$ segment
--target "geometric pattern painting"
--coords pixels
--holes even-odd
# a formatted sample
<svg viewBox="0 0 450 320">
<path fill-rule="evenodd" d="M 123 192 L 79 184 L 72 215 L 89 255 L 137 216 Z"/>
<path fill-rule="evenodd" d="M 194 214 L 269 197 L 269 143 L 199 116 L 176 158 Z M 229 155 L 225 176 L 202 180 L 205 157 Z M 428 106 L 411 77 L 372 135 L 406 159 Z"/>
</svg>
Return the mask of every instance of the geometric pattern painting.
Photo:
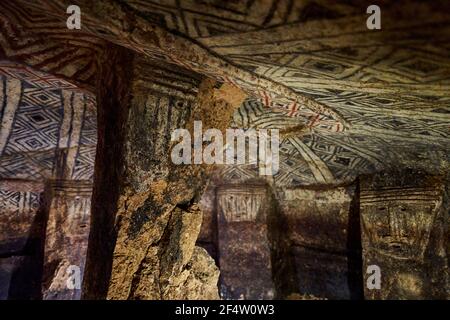
<svg viewBox="0 0 450 320">
<path fill-rule="evenodd" d="M 8 190 L 4 189 L 0 189 L 0 207 L 5 211 L 1 213 L 7 212 L 11 215 L 15 215 L 18 217 L 31 214 L 38 210 L 40 205 L 40 201 L 41 201 L 39 192 Z"/>
<path fill-rule="evenodd" d="M 429 111 L 418 115 L 413 111 L 398 111 L 399 117 L 390 117 L 373 107 L 367 112 L 371 115 L 346 112 L 341 113 L 353 123 L 364 122 L 360 130 L 356 125 L 345 133 L 331 134 L 305 129 L 305 122 L 267 109 L 260 102 L 249 99 L 234 113 L 234 126 L 242 128 L 280 129 L 280 170 L 273 178 L 275 186 L 288 187 L 326 184 L 330 185 L 352 182 L 358 175 L 371 173 L 401 164 L 405 166 L 420 167 L 426 170 L 446 170 L 450 161 L 450 115 L 448 106 L 437 112 Z M 235 182 L 260 178 L 256 167 L 249 165 L 223 165 L 219 173 L 223 179 Z M 377 95 L 363 96 L 369 105 L 374 106 L 375 99 L 380 99 Z M 361 94 L 355 94 L 359 98 L 355 104 L 361 106 Z M 345 101 L 351 103 L 351 97 L 347 92 Z M 390 106 L 384 100 L 386 108 Z M 293 131 L 288 128 L 299 128 Z"/>
<path fill-rule="evenodd" d="M 46 75 L 21 65 L 21 72 L 17 74 L 17 67 L 12 70 L 19 77 L 30 80 L 43 87 L 76 88 L 76 86 L 92 90 L 95 85 L 96 67 L 96 57 L 98 53 L 104 50 L 104 42 L 94 37 L 90 37 L 80 32 L 66 32 L 65 24 L 61 24 L 59 20 L 51 17 L 43 19 L 39 14 L 28 9 L 24 10 L 17 6 L 17 1 L 2 1 L 0 5 L 0 56 L 5 60 L 18 62 L 46 73 Z"/>
<path fill-rule="evenodd" d="M 234 114 L 234 125 L 243 128 L 279 128 L 282 141 L 280 147 L 280 171 L 274 178 L 274 183 L 285 186 L 336 184 L 348 182 L 360 175 L 399 165 L 445 172 L 450 162 L 450 44 L 450 21 L 447 9 L 437 16 L 432 11 L 447 4 L 439 2 L 436 7 L 423 5 L 415 14 L 415 19 L 397 19 L 399 11 L 408 6 L 408 1 L 380 1 L 383 8 L 382 33 L 366 29 L 367 3 L 363 1 L 342 2 L 322 0 L 293 1 L 289 0 L 221 1 L 185 0 L 143 1 L 125 0 L 117 7 L 117 11 L 135 14 L 145 25 L 161 27 L 193 39 L 211 54 L 207 56 L 169 54 L 167 59 L 210 76 L 221 75 L 220 71 L 229 70 L 225 64 L 210 74 L 211 56 L 218 57 L 245 72 L 231 82 L 241 80 L 258 92 L 257 82 L 268 80 L 281 85 L 302 97 L 326 107 L 328 114 L 310 111 L 290 103 L 288 111 L 278 112 L 267 107 L 276 106 L 269 95 L 261 98 L 252 95 Z M 9 170 L 32 176 L 53 174 L 54 166 L 50 144 L 56 143 L 56 149 L 72 149 L 61 135 L 68 120 L 56 124 L 57 112 L 52 106 L 53 101 L 61 99 L 60 117 L 67 115 L 68 103 L 63 90 L 48 90 L 46 103 L 23 82 L 26 100 L 48 106 L 42 117 L 33 117 L 36 110 L 22 99 L 17 109 L 24 112 L 11 127 L 11 137 L 0 139 L 16 144 L 5 145 L 0 158 L 2 164 L 0 175 Z M 131 48 L 140 54 L 157 56 L 165 51 L 137 38 L 121 36 L 106 19 L 86 13 L 81 36 L 101 50 L 102 43 L 93 39 L 100 38 Z M 88 176 L 94 153 L 94 122 L 86 111 L 79 132 L 72 133 L 76 141 L 76 151 L 71 152 L 73 159 L 72 176 L 77 179 Z M 63 5 L 60 1 L 51 2 L 43 0 L 38 2 L 17 1 L 17 7 L 23 6 L 31 10 L 20 10 L 17 19 L 24 26 L 39 22 L 37 10 L 41 12 L 50 11 Z M 223 176 L 232 179 L 247 179 L 258 177 L 257 169 L 250 166 L 223 166 Z M 24 130 L 34 130 L 41 127 L 48 140 L 30 139 L 23 134 Z M 52 27 L 57 35 L 66 39 L 71 33 L 56 28 L 57 24 L 52 16 Z M 89 60 L 83 60 L 83 67 L 95 73 Z M 74 99 L 76 103 L 93 101 L 86 93 L 83 99 Z M 25 174 L 20 166 L 37 163 Z M 15 4 L 7 4 L 4 9 L 14 9 Z M 44 25 L 37 33 L 47 30 Z M 61 10 L 60 18 L 66 18 Z"/>
<path fill-rule="evenodd" d="M 63 89 L 51 86 L 43 87 L 41 82 L 28 79 L 23 76 L 23 67 L 19 67 L 16 73 L 12 72 L 14 64 L 6 68 L 5 63 L 1 64 L 8 72 L 0 68 L 0 117 L 1 125 L 0 136 L 0 178 L 7 179 L 21 179 L 41 181 L 50 178 L 62 178 L 80 180 L 91 180 L 93 176 L 93 169 L 97 137 L 96 126 L 96 110 L 94 97 L 88 93 L 71 89 Z M 60 150 L 67 150 L 68 158 L 66 162 L 70 170 L 70 175 L 66 177 L 57 177 L 56 163 L 57 155 Z"/>
<path fill-rule="evenodd" d="M 1 211 L 0 222 L 0 253 L 4 256 L 5 254 L 13 254 L 18 252 L 26 246 L 27 240 L 30 235 L 31 230 L 36 214 L 43 204 L 42 193 L 45 184 L 41 182 L 18 180 L 0 180 L 0 207 Z"/>
<path fill-rule="evenodd" d="M 13 9 L 17 7 L 16 12 L 18 16 L 9 22 L 15 23 L 16 18 L 21 24 L 28 26 L 31 30 L 37 28 L 38 35 L 42 32 L 40 26 L 45 30 L 48 26 L 35 17 L 44 14 L 49 14 L 49 19 L 59 18 L 60 23 L 55 22 L 51 24 L 52 33 L 64 39 L 71 34 L 79 34 L 79 37 L 85 37 L 88 44 L 93 43 L 89 38 L 102 39 L 130 49 L 147 57 L 181 65 L 192 71 L 206 75 L 219 81 L 228 83 L 239 87 L 247 93 L 263 102 L 266 106 L 287 113 L 289 116 L 311 118 L 316 126 L 324 120 L 319 129 L 335 132 L 345 131 L 345 125 L 337 114 L 330 108 L 295 92 L 290 88 L 265 77 L 260 77 L 246 69 L 230 65 L 218 55 L 213 55 L 210 51 L 182 37 L 174 37 L 165 29 L 158 26 L 157 41 L 151 41 L 136 32 L 134 37 L 123 37 L 123 33 L 110 23 L 114 18 L 104 21 L 104 15 L 90 15 L 96 10 L 89 4 L 91 10 L 85 10 L 82 31 L 73 33 L 63 26 L 67 18 L 65 14 L 66 6 L 62 1 L 51 1 L 43 0 L 34 2 L 18 0 L 12 4 L 7 4 L 6 9 Z M 128 12 L 146 25 L 145 20 L 155 23 L 161 23 L 161 19 L 152 20 L 156 16 L 146 12 L 144 19 L 140 14 L 132 14 L 134 2 L 117 4 L 113 11 L 120 16 L 123 12 L 128 18 Z M 228 8 L 228 4 L 222 5 L 213 1 L 212 6 L 224 12 L 243 9 L 245 6 L 235 3 Z M 186 6 L 176 1 L 163 1 L 156 5 L 163 8 L 173 6 L 180 7 Z M 258 11 L 267 11 L 265 2 L 258 1 Z M 204 5 L 203 1 L 191 1 L 192 6 Z M 79 47 L 76 38 L 62 42 L 76 43 L 75 47 Z M 79 6 L 88 5 L 88 1 L 81 1 Z M 249 0 L 247 11 L 252 10 L 252 4 Z M 115 2 L 108 2 L 107 6 L 112 6 Z M 189 9 L 184 12 L 182 14 L 188 14 Z M 84 72 L 76 72 L 76 76 Z M 176 23 L 185 23 L 180 20 Z M 32 28 L 31 22 L 35 22 Z M 85 57 L 85 53 L 79 57 Z M 257 20 L 261 20 L 260 16 Z"/>
<path fill-rule="evenodd" d="M 284 24 L 317 19 L 318 18 L 335 18 L 357 13 L 359 7 L 352 2 L 340 3 L 335 2 L 328 8 L 315 1 L 270 0 L 214 1 L 191 0 L 179 1 L 174 0 L 158 1 L 151 0 L 145 1 L 128 0 L 128 4 L 146 15 L 151 21 L 161 25 L 170 30 L 182 33 L 192 38 L 203 38 L 213 36 L 247 32 Z"/>
</svg>

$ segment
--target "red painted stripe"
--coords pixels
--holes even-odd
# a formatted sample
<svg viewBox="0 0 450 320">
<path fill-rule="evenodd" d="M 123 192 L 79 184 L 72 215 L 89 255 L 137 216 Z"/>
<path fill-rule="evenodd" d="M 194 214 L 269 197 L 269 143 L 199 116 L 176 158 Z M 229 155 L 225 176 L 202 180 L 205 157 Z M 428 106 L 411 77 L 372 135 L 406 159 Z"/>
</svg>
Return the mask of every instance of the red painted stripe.
<svg viewBox="0 0 450 320">
<path fill-rule="evenodd" d="M 263 91 L 264 101 L 266 107 L 267 107 L 271 106 L 269 104 L 269 98 L 266 93 L 267 92 Z"/>
<path fill-rule="evenodd" d="M 297 109 L 297 105 L 296 100 L 293 104 L 291 112 L 289 113 L 290 114 L 288 115 L 292 117 Z"/>
<path fill-rule="evenodd" d="M 319 113 L 314 119 L 309 126 L 311 129 L 319 118 L 320 116 L 320 115 Z"/>
</svg>

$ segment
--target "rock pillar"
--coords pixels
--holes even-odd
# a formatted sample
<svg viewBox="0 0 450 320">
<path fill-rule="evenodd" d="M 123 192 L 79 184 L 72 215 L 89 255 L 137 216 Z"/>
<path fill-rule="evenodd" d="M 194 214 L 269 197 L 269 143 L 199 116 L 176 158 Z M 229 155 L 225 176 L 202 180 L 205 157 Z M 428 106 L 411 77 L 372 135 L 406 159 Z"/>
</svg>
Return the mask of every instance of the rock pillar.
<svg viewBox="0 0 450 320">
<path fill-rule="evenodd" d="M 61 180 L 47 182 L 45 193 L 47 218 L 44 254 L 43 293 L 43 299 L 50 300 L 68 300 L 81 299 L 81 286 L 85 263 L 89 232 L 91 203 L 92 183 L 87 181 Z"/>
<path fill-rule="evenodd" d="M 42 250 L 44 238 L 45 221 L 41 207 L 41 194 L 44 188 L 43 184 L 35 181 L 15 180 L 0 180 L 0 187 L 0 299 L 37 299 L 41 297 L 40 285 L 42 273 Z"/>
<path fill-rule="evenodd" d="M 217 298 L 218 269 L 205 250 L 195 246 L 201 223 L 201 213 L 197 205 L 208 177 L 208 166 L 203 164 L 177 165 L 171 161 L 171 136 L 174 130 L 184 128 L 191 132 L 194 120 L 202 121 L 203 129 L 216 128 L 223 131 L 228 125 L 232 113 L 244 97 L 237 88 L 217 83 L 193 72 L 163 61 L 146 60 L 125 49 L 111 46 L 100 60 L 97 90 L 98 120 L 99 133 L 94 182 L 92 222 L 84 284 L 84 297 L 91 299 L 150 299 Z"/>
<path fill-rule="evenodd" d="M 297 293 L 306 298 L 313 297 L 331 299 L 361 299 L 363 296 L 361 272 L 361 251 L 360 240 L 359 215 L 355 201 L 357 197 L 354 186 L 320 190 L 296 188 L 279 191 L 281 210 L 286 221 L 285 228 L 285 237 L 289 238 L 291 251 L 295 261 Z"/>
<path fill-rule="evenodd" d="M 216 199 L 218 206 L 218 233 L 219 261 L 221 272 L 221 283 L 220 287 L 222 299 L 273 299 L 276 295 L 272 272 L 271 247 L 268 226 L 268 217 L 271 208 L 269 194 L 265 186 L 231 186 L 218 187 Z"/>
</svg>

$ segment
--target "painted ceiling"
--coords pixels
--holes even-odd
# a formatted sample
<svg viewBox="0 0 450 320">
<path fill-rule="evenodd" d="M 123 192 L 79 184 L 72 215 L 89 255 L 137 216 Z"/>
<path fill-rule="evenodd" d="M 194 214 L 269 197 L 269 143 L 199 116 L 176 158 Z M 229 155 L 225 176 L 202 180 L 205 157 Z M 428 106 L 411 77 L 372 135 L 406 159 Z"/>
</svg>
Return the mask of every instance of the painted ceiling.
<svg viewBox="0 0 450 320">
<path fill-rule="evenodd" d="M 0 179 L 16 179 L 42 181 L 56 176 L 56 167 L 57 151 L 67 150 L 67 157 L 65 161 L 68 165 L 70 173 L 63 178 L 77 180 L 92 180 L 97 139 L 96 115 L 95 98 L 90 94 L 82 92 L 76 89 L 69 83 L 23 66 L 6 62 L 0 62 L 0 103 L 1 108 L 0 153 Z"/>
<path fill-rule="evenodd" d="M 73 147 L 60 144 L 59 131 L 67 121 L 69 95 L 77 96 L 83 115 L 76 121 L 80 126 L 75 145 L 81 151 L 74 156 L 73 178 L 92 177 L 92 169 L 77 169 L 89 163 L 92 167 L 95 145 L 95 108 L 91 91 L 95 84 L 95 56 L 103 51 L 107 42 L 119 44 L 152 58 L 161 59 L 238 86 L 249 92 L 249 97 L 234 115 L 234 125 L 245 128 L 303 128 L 282 136 L 280 172 L 273 177 L 275 184 L 282 186 L 337 184 L 351 181 L 359 175 L 397 166 L 417 167 L 433 171 L 448 171 L 450 155 L 450 9 L 447 1 L 381 1 L 383 30 L 367 30 L 367 4 L 361 1 L 322 1 L 264 0 L 220 1 L 210 0 L 120 1 L 72 1 L 80 5 L 83 13 L 83 27 L 80 32 L 66 30 L 65 1 L 30 1 L 0 2 L 0 43 L 4 60 L 25 62 L 30 68 L 13 73 L 5 61 L 0 68 L 3 91 L 12 88 L 23 95 L 8 110 L 16 113 L 14 124 L 5 117 L 6 108 L 2 109 L 2 133 L 2 147 L 0 177 L 11 177 L 30 165 L 28 176 L 22 172 L 20 177 L 29 178 L 51 175 L 55 149 Z M 222 173 L 226 179 L 249 179 L 257 176 L 257 169 L 247 166 L 225 166 Z M 49 75 L 60 79 L 58 85 L 42 88 L 40 79 Z M 159 44 L 149 42 L 141 30 L 150 30 L 160 40 Z M 114 18 L 132 15 L 133 19 L 118 22 Z M 36 111 L 40 116 L 33 118 L 31 114 Z M 39 69 L 45 74 L 35 76 Z M 4 123 L 11 127 L 6 132 Z"/>
</svg>

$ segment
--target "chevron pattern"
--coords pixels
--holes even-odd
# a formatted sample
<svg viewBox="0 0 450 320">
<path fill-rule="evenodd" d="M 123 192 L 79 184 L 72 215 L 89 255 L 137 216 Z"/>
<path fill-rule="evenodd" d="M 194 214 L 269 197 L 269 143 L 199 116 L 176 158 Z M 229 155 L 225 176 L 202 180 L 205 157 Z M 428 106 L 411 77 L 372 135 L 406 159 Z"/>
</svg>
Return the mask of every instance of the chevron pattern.
<svg viewBox="0 0 450 320">
<path fill-rule="evenodd" d="M 54 18 L 44 17 L 41 13 L 18 6 L 16 2 L 4 1 L 0 5 L 0 58 L 23 63 L 35 69 L 52 75 L 50 79 L 42 79 L 43 85 L 59 86 L 68 88 L 76 85 L 89 90 L 93 90 L 95 84 L 96 62 L 97 53 L 104 50 L 104 42 L 95 37 L 89 36 L 84 33 L 68 33 L 61 22 Z M 27 77 L 42 77 L 39 73 L 26 70 Z"/>
<path fill-rule="evenodd" d="M 297 22 L 328 18 L 335 18 L 357 13 L 359 8 L 357 4 L 351 3 L 340 4 L 323 1 L 255 0 L 231 1 L 209 1 L 193 0 L 181 1 L 171 0 L 165 1 L 145 0 L 130 0 L 126 2 L 136 10 L 144 14 L 146 18 L 171 30 L 182 33 L 192 38 L 198 38 L 246 32 Z"/>
<path fill-rule="evenodd" d="M 358 175 L 370 173 L 403 163 L 413 166 L 424 166 L 424 169 L 445 170 L 446 163 L 450 162 L 448 127 L 450 123 L 449 113 L 444 112 L 448 106 L 435 114 L 436 105 L 428 112 L 424 111 L 418 115 L 413 111 L 398 111 L 398 117 L 390 117 L 373 108 L 369 111 L 372 115 L 348 113 L 348 119 L 355 123 L 354 127 L 346 133 L 331 135 L 327 132 L 313 131 L 306 126 L 306 122 L 268 110 L 260 102 L 248 99 L 234 114 L 234 126 L 244 128 L 279 128 L 282 140 L 280 146 L 280 172 L 274 176 L 275 185 L 282 187 L 290 187 L 323 184 L 321 185 L 347 183 L 353 181 Z M 243 182 L 258 178 L 257 168 L 250 166 L 226 166 L 221 168 L 219 174 L 224 181 L 235 182 Z M 342 100 L 347 106 L 351 104 L 352 98 L 359 103 L 365 100 L 372 107 L 380 96 L 345 92 L 346 98 Z M 393 105 L 397 104 L 395 100 L 391 100 Z M 342 114 L 347 115 L 342 108 Z M 289 128 L 297 129 L 292 132 Z M 421 160 L 426 159 L 426 164 Z M 405 161 L 405 157 L 411 160 Z M 401 101 L 397 96 L 396 100 Z M 360 122 L 360 126 L 355 125 Z"/>
<path fill-rule="evenodd" d="M 228 65 L 227 61 L 223 61 L 219 56 L 211 55 L 209 51 L 195 45 L 180 37 L 175 40 L 175 46 L 181 48 L 176 50 L 170 49 L 174 45 L 173 36 L 168 34 L 165 36 L 157 32 L 159 40 L 151 43 L 140 37 L 139 32 L 135 33 L 136 37 L 123 37 L 123 33 L 117 30 L 117 26 L 111 25 L 110 21 L 98 21 L 103 18 L 96 15 L 91 15 L 86 10 L 83 20 L 83 33 L 79 36 L 97 37 L 131 49 L 153 59 L 158 59 L 168 62 L 177 64 L 193 71 L 239 87 L 252 96 L 264 103 L 266 107 L 273 108 L 283 111 L 292 116 L 303 116 L 307 117 L 314 113 L 314 117 L 319 116 L 332 124 L 323 126 L 323 130 L 331 130 L 338 132 L 345 130 L 345 125 L 339 115 L 330 108 L 296 93 L 288 87 L 265 78 L 259 78 L 256 74 L 243 69 Z M 34 2 L 18 0 L 17 5 L 30 11 L 41 13 L 45 12 L 51 17 L 59 17 L 60 21 L 65 21 L 65 4 L 60 1 L 49 1 L 45 0 Z M 108 3 L 115 8 L 110 10 L 120 15 L 123 10 L 127 12 L 134 10 L 132 3 Z M 56 23 L 52 32 L 71 33 L 61 28 L 61 22 L 58 28 Z M 152 14 L 148 14 L 141 23 L 152 23 Z M 257 7 L 262 10 L 267 3 L 259 3 Z M 238 5 L 240 11 L 245 8 Z M 195 1 L 193 5 L 199 5 Z M 230 11 L 226 7 L 225 12 Z M 247 5 L 251 5 L 251 0 Z"/>
<path fill-rule="evenodd" d="M 233 125 L 244 128 L 279 128 L 282 135 L 280 173 L 273 178 L 279 185 L 288 186 L 346 183 L 359 175 L 398 165 L 426 167 L 431 170 L 444 170 L 449 163 L 450 91 L 450 17 L 445 2 L 437 1 L 435 7 L 413 1 L 415 6 L 404 5 L 404 1 L 380 1 L 383 11 L 383 33 L 371 32 L 365 27 L 366 5 L 363 1 L 339 3 L 323 0 L 292 1 L 284 0 L 213 1 L 195 0 L 180 1 L 134 0 L 122 1 L 119 10 L 126 9 L 152 24 L 196 40 L 207 50 L 248 72 L 242 77 L 233 77 L 212 68 L 216 61 L 188 50 L 191 59 L 170 54 L 163 49 L 134 38 L 124 38 L 109 24 L 88 12 L 84 16 L 82 32 L 67 32 L 61 24 L 64 14 L 62 1 L 18 1 L 14 3 L 2 4 L 2 46 L 9 56 L 26 61 L 29 67 L 13 77 L 55 92 L 60 88 L 72 90 L 75 83 L 93 84 L 95 76 L 93 57 L 103 50 L 104 41 L 110 41 L 157 60 L 179 64 L 186 68 L 244 88 L 253 94 L 236 112 Z M 28 164 L 33 175 L 51 172 L 51 150 L 55 139 L 55 117 L 50 108 L 44 112 L 46 122 L 38 125 L 40 117 L 35 115 L 31 102 L 27 107 L 21 103 L 20 107 L 25 113 L 19 116 L 17 124 L 11 125 L 12 138 L 23 144 L 15 150 L 13 145 L 6 145 L 3 161 L 19 163 Z M 95 121 L 85 115 L 73 173 L 77 177 L 86 175 L 93 160 L 95 140 Z M 313 111 L 299 101 L 280 99 L 278 90 L 262 90 L 254 86 L 250 74 L 256 79 L 270 79 L 285 86 L 301 96 L 327 107 L 332 113 Z M 37 60 L 40 50 L 48 54 L 53 50 L 39 48 L 37 39 L 45 35 L 53 41 L 62 40 L 71 45 L 62 46 L 60 50 L 75 50 L 71 60 L 69 53 L 50 56 L 35 64 L 24 52 L 34 53 Z M 251 179 L 257 176 L 256 168 L 243 166 L 223 167 L 223 174 L 226 179 Z M 45 125 L 48 142 L 26 137 L 25 131 Z M 147 81 L 148 90 L 158 90 L 158 85 L 168 85 L 164 71 L 154 69 L 155 76 L 161 72 L 160 81 Z M 50 106 L 54 100 L 41 103 L 39 94 L 28 92 L 23 100 Z M 34 161 L 17 150 L 34 151 L 42 166 L 34 166 Z M 15 71 L 10 72 L 0 65 L 0 73 L 10 77 Z M 397 19 L 401 11 L 403 17 L 414 15 L 415 19 Z M 40 74 L 38 70 L 49 71 L 56 77 Z M 62 70 L 79 70 L 68 74 Z"/>
<path fill-rule="evenodd" d="M 25 65 L 14 63 L 8 60 L 3 60 L 5 61 L 0 61 L 0 74 L 9 77 L 11 77 L 30 82 L 42 89 L 50 89 L 48 88 L 78 90 L 78 87 L 72 83 L 68 81 L 64 80 L 57 76 L 47 74 L 32 68 Z"/>
<path fill-rule="evenodd" d="M 4 189 L 0 189 L 0 205 L 4 211 L 8 211 L 10 215 L 16 215 L 18 216 L 23 215 L 27 215 L 36 211 L 37 211 L 40 205 L 40 195 L 38 192 L 20 191 L 15 191 Z"/>
</svg>

